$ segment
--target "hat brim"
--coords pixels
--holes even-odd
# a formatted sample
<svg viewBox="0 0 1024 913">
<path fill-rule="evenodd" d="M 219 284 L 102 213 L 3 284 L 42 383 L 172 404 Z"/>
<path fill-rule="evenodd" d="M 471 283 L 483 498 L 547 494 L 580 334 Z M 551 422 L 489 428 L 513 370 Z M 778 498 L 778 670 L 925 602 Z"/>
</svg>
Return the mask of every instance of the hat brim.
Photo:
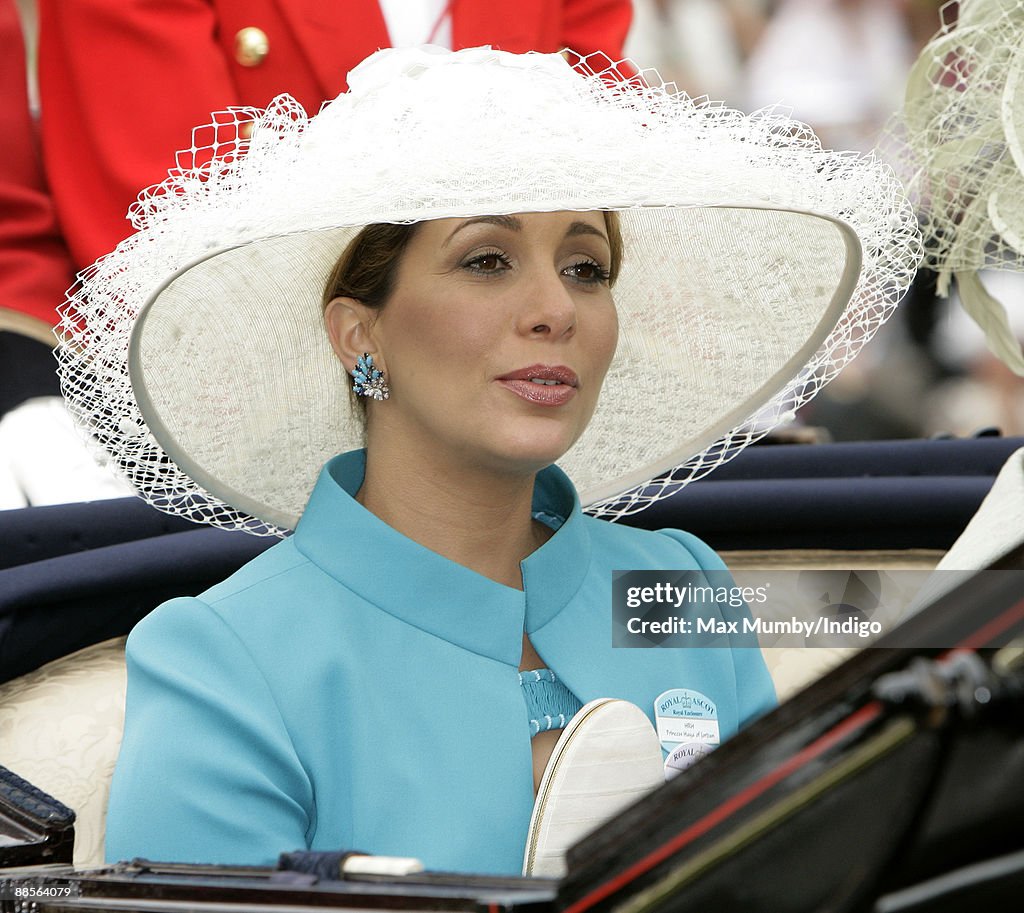
<svg viewBox="0 0 1024 913">
<path fill-rule="evenodd" d="M 614 210 L 620 212 L 627 256 L 615 288 L 621 341 L 591 425 L 562 461 L 592 513 L 614 520 L 712 470 L 806 402 L 848 362 L 886 319 L 912 278 L 921 253 L 916 220 L 892 172 L 870 157 L 824 150 L 807 126 L 768 108 L 748 115 L 714 103 L 690 99 L 649 71 L 627 81 L 616 67 L 572 69 L 561 56 L 477 50 L 396 49 L 375 53 L 349 75 L 349 90 L 310 118 L 288 95 L 243 118 L 256 124 L 244 137 L 236 111 L 220 112 L 194 139 L 164 182 L 145 191 L 131 210 L 137 232 L 82 274 L 64 309 L 61 381 L 71 411 L 99 440 L 147 501 L 164 510 L 223 527 L 270 535 L 294 527 L 322 461 L 362 442 L 362 423 L 322 326 L 319 300 L 329 269 L 357 231 L 367 224 L 527 212 Z M 669 469 L 656 486 L 630 489 Z"/>
<path fill-rule="evenodd" d="M 815 357 L 841 322 L 861 274 L 861 248 L 855 231 L 837 218 L 790 208 L 735 206 L 639 207 L 619 210 L 626 256 L 614 293 L 620 321 L 620 343 L 590 428 L 559 463 L 575 481 L 585 505 L 604 502 L 700 455 L 742 428 L 756 435 L 758 414 L 768 405 L 817 382 Z M 189 479 L 214 498 L 271 526 L 294 529 L 322 463 L 336 453 L 362 445 L 362 420 L 349 397 L 347 376 L 331 350 L 322 322 L 321 293 L 330 270 L 359 225 L 271 237 L 215 253 L 178 272 L 151 296 L 136 320 L 129 348 L 129 374 L 141 415 L 158 445 Z M 167 498 L 196 496 L 168 486 Z"/>
</svg>

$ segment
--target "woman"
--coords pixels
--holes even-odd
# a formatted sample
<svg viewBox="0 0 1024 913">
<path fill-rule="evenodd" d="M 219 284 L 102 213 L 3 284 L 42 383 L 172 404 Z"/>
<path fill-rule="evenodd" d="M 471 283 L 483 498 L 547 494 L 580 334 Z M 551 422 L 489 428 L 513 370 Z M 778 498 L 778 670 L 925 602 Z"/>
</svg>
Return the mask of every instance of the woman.
<svg viewBox="0 0 1024 913">
<path fill-rule="evenodd" d="M 295 533 L 207 594 L 162 605 L 131 634 L 126 730 L 108 815 L 108 856 L 266 863 L 284 849 L 344 849 L 421 857 L 429 868 L 518 873 L 535 789 L 555 735 L 580 705 L 605 696 L 631 701 L 654 719 L 654 699 L 675 688 L 700 696 L 723 739 L 775 700 L 760 653 L 724 638 L 717 650 L 632 650 L 611 648 L 611 572 L 616 569 L 723 569 L 712 550 L 685 532 L 642 532 L 584 516 L 562 460 L 593 511 L 618 516 L 672 488 L 678 477 L 637 492 L 636 485 L 675 465 L 697 475 L 765 430 L 766 418 L 802 401 L 871 331 L 905 285 L 917 255 L 913 223 L 895 182 L 872 163 L 826 154 L 775 120 L 698 107 L 670 91 L 576 76 L 561 57 L 474 50 L 380 52 L 349 75 L 351 90 L 307 123 L 287 98 L 267 110 L 243 158 L 173 177 L 138 204 L 139 233 L 86 275 L 66 317 L 65 379 L 74 402 L 152 503 L 220 525 Z M 732 206 L 708 207 L 724 175 Z M 635 169 L 623 173 L 619 149 L 633 149 Z M 745 612 L 721 603 L 719 617 L 735 620 Z M 351 404 L 343 370 L 366 408 Z"/>
</svg>

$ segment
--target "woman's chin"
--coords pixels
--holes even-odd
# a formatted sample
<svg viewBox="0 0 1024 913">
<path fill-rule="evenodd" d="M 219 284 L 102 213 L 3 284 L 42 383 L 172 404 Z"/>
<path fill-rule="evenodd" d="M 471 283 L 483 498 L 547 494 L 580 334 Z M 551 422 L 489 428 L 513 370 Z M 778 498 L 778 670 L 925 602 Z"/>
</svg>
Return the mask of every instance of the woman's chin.
<svg viewBox="0 0 1024 913">
<path fill-rule="evenodd" d="M 506 440 L 496 448 L 496 455 L 499 460 L 515 470 L 517 474 L 534 473 L 560 460 L 576 441 L 578 434 L 566 432 L 560 434 L 528 435 L 520 435 Z"/>
</svg>

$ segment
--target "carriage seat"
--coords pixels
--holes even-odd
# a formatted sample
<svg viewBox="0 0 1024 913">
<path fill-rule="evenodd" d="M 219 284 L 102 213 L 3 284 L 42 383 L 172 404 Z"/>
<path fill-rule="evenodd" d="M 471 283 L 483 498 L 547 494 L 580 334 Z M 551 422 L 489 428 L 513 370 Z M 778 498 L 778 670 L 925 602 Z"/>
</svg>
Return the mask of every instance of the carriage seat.
<svg viewBox="0 0 1024 913">
<path fill-rule="evenodd" d="M 104 821 L 110 783 L 122 735 L 126 678 L 124 656 L 125 637 L 117 637 L 86 647 L 0 685 L 0 763 L 77 811 L 74 862 L 80 866 L 103 862 Z M 1024 448 L 1011 455 L 969 525 L 942 560 L 942 568 L 979 568 L 1019 543 L 1024 532 L 1018 519 L 1024 515 Z M 764 652 L 781 701 L 821 675 L 853 651 L 830 648 L 775 648 Z M 730 563 L 727 550 L 722 555 Z"/>
</svg>

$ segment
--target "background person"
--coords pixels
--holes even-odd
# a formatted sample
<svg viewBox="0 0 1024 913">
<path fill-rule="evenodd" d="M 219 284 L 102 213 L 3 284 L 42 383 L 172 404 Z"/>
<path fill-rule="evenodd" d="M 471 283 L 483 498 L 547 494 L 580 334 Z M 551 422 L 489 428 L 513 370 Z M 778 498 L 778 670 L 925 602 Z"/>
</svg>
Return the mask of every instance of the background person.
<svg viewBox="0 0 1024 913">
<path fill-rule="evenodd" d="M 452 48 L 489 44 L 511 52 L 572 50 L 584 56 L 599 51 L 618 59 L 631 20 L 630 0 L 347 0 L 343 3 L 261 2 L 246 0 L 185 0 L 171 4 L 125 3 L 118 0 L 39 0 L 40 28 L 39 72 L 43 147 L 47 173 L 67 242 L 79 268 L 108 252 L 132 230 L 124 219 L 139 190 L 164 179 L 183 140 L 194 126 L 231 106 L 264 108 L 278 94 L 289 93 L 310 113 L 345 89 L 345 76 L 359 61 L 379 48 L 433 43 Z M 227 117 L 221 143 L 234 128 Z M 234 116 L 247 121 L 253 114 L 241 111 Z"/>
<path fill-rule="evenodd" d="M 55 309 L 75 275 L 47 187 L 39 151 L 39 138 L 32 112 L 29 72 L 19 12 L 12 0 L 0 0 L 0 134 L 5 138 L 0 146 L 0 510 L 76 500 L 124 496 L 129 488 L 95 462 L 63 407 L 53 350 Z"/>
</svg>

